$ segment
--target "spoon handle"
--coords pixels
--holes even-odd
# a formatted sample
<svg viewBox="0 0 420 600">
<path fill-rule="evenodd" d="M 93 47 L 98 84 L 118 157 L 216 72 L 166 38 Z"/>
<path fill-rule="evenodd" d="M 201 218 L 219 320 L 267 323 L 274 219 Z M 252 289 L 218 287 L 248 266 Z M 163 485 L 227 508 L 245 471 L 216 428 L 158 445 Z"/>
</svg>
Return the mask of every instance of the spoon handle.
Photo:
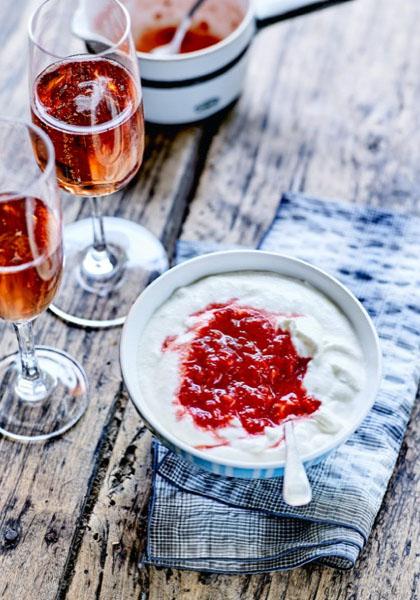
<svg viewBox="0 0 420 600">
<path fill-rule="evenodd" d="M 298 451 L 296 441 L 294 430 L 294 425 L 292 421 L 287 421 L 284 426 L 286 449 L 286 460 L 283 487 L 283 498 L 286 503 L 291 506 L 302 506 L 310 503 L 312 496 L 312 490 L 303 464 Z"/>
<path fill-rule="evenodd" d="M 189 11 L 187 15 L 190 18 L 192 18 L 194 14 L 198 9 L 206 0 L 196 0 L 196 1 L 192 6 Z"/>
</svg>

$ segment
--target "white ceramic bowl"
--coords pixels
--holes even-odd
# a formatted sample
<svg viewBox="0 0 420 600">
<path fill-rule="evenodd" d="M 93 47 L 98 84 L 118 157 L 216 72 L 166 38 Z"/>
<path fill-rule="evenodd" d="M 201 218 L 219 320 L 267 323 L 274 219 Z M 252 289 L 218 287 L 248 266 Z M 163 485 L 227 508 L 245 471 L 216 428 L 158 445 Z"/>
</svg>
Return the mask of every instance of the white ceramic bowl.
<svg viewBox="0 0 420 600">
<path fill-rule="evenodd" d="M 330 444 L 301 456 L 306 466 L 317 463 L 345 441 L 359 426 L 371 408 L 378 392 L 381 376 L 381 355 L 378 337 L 370 317 L 357 299 L 338 281 L 323 271 L 303 261 L 283 255 L 253 250 L 234 250 L 205 255 L 188 261 L 171 269 L 154 281 L 137 299 L 128 316 L 122 334 L 120 356 L 123 377 L 132 401 L 146 424 L 161 442 L 175 452 L 196 465 L 214 473 L 229 476 L 247 478 L 265 478 L 283 475 L 284 461 L 270 462 L 258 464 L 214 458 L 207 452 L 199 450 L 180 440 L 162 426 L 157 415 L 152 412 L 143 399 L 140 387 L 141 374 L 138 370 L 138 355 L 139 341 L 146 325 L 153 314 L 179 287 L 186 286 L 203 277 L 220 273 L 249 270 L 272 272 L 308 282 L 335 303 L 350 321 L 361 344 L 367 376 L 365 386 L 355 399 L 358 417 L 332 438 Z"/>
</svg>

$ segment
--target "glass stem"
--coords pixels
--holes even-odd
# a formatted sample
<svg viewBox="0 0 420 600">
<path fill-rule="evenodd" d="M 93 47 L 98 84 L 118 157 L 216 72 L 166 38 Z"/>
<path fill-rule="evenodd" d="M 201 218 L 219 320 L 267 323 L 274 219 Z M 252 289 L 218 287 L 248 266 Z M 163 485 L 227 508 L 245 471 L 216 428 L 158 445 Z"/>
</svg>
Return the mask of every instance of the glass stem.
<svg viewBox="0 0 420 600">
<path fill-rule="evenodd" d="M 20 323 L 14 323 L 14 327 L 18 341 L 21 366 L 21 376 L 25 379 L 32 381 L 40 377 L 40 373 L 36 356 L 33 330 L 33 326 L 32 322 L 24 322 Z"/>
<path fill-rule="evenodd" d="M 107 245 L 105 235 L 103 217 L 101 211 L 99 207 L 99 202 L 97 197 L 91 197 L 89 198 L 91 209 L 91 214 L 93 230 L 93 234 L 94 238 L 93 247 L 97 252 L 102 252 L 107 251 Z"/>
<path fill-rule="evenodd" d="M 32 322 L 13 323 L 18 340 L 21 370 L 15 388 L 17 395 L 23 400 L 30 402 L 34 402 L 45 399 L 50 393 L 54 383 L 40 370 L 36 356 Z"/>
<path fill-rule="evenodd" d="M 91 216 L 93 231 L 93 245 L 88 248 L 84 257 L 82 265 L 82 275 L 85 282 L 89 289 L 93 289 L 96 285 L 106 283 L 115 278 L 118 274 L 121 268 L 117 258 L 108 246 L 105 235 L 104 220 L 99 207 L 99 201 L 97 197 L 90 197 Z"/>
</svg>

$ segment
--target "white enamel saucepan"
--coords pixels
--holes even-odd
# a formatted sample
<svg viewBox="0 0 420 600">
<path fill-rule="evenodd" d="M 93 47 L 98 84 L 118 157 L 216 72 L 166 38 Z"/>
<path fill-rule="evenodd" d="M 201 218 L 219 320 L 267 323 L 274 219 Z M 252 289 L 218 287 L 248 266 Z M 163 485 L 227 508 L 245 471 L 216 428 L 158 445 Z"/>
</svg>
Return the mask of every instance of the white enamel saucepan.
<svg viewBox="0 0 420 600">
<path fill-rule="evenodd" d="M 347 0 L 207 0 L 193 18 L 199 20 L 204 18 L 211 22 L 212 33 L 216 34 L 223 40 L 202 50 L 175 55 L 167 56 L 138 51 L 146 120 L 159 124 L 185 124 L 201 120 L 215 114 L 235 101 L 241 94 L 247 66 L 249 51 L 253 38 L 260 29 L 273 23 L 320 9 Z M 131 15 L 133 36 L 136 41 L 146 29 L 156 25 L 156 17 L 163 26 L 178 25 L 187 11 L 191 0 L 123 0 Z M 79 0 L 78 22 L 73 25 L 80 35 L 90 39 L 86 23 L 95 16 L 95 3 L 91 0 Z M 235 13 L 241 15 L 234 28 Z"/>
</svg>

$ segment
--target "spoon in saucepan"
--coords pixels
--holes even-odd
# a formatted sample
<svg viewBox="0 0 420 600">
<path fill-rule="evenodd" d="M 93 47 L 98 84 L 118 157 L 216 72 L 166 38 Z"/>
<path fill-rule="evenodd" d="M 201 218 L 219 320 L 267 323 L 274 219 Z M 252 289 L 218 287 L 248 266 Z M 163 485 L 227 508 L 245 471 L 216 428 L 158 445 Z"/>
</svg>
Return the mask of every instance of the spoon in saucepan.
<svg viewBox="0 0 420 600">
<path fill-rule="evenodd" d="M 164 56 L 180 54 L 181 45 L 190 26 L 195 13 L 206 0 L 196 0 L 177 28 L 173 38 L 170 43 L 154 48 L 152 51 L 153 54 Z"/>
<path fill-rule="evenodd" d="M 285 503 L 291 506 L 302 506 L 310 503 L 312 496 L 312 490 L 303 464 L 298 451 L 294 430 L 294 425 L 293 421 L 286 421 L 284 426 L 286 450 L 286 461 L 284 473 L 283 490 L 283 499 Z"/>
</svg>

